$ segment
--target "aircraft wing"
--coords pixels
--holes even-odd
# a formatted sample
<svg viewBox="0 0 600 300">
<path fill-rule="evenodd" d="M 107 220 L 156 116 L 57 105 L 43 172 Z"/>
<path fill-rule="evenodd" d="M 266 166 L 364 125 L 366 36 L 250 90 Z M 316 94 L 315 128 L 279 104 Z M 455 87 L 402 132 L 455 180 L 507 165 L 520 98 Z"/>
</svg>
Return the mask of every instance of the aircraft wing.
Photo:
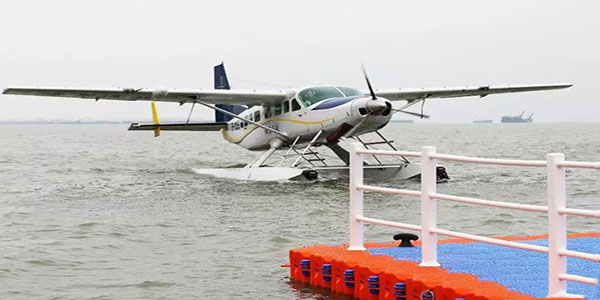
<svg viewBox="0 0 600 300">
<path fill-rule="evenodd" d="M 76 98 L 102 100 L 147 101 L 177 102 L 181 104 L 193 101 L 197 99 L 206 103 L 217 104 L 246 105 L 250 106 L 273 103 L 278 103 L 293 96 L 293 91 L 277 90 L 264 91 L 250 90 L 208 90 L 194 89 L 188 90 L 160 89 L 105 88 L 51 88 L 29 87 L 12 87 L 4 90 L 2 94 L 55 97 Z"/>
<path fill-rule="evenodd" d="M 412 89 L 395 89 L 375 90 L 375 95 L 394 101 L 404 100 L 410 102 L 418 100 L 433 98 L 449 98 L 475 96 L 484 97 L 491 94 L 511 93 L 546 90 L 561 89 L 567 88 L 573 85 L 569 83 L 564 84 L 550 84 L 528 85 L 485 86 L 463 87 L 422 88 Z M 365 94 L 369 95 L 369 92 L 365 90 Z"/>
</svg>

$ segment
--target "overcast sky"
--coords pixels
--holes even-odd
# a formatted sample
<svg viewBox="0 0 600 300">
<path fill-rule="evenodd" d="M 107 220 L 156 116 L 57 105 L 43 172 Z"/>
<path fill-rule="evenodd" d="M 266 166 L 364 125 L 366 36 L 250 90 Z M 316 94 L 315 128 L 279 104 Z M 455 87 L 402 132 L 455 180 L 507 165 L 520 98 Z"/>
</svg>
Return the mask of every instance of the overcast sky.
<svg viewBox="0 0 600 300">
<path fill-rule="evenodd" d="M 425 112 L 432 115 L 432 122 L 469 122 L 476 118 L 499 119 L 501 115 L 535 112 L 535 122 L 600 121 L 600 106 L 597 88 L 600 75 L 600 1 L 514 0 L 488 1 L 225 1 L 161 1 L 1 0 L 0 8 L 0 88 L 12 86 L 133 87 L 212 88 L 212 67 L 224 60 L 233 88 L 269 89 L 273 87 L 241 81 L 253 81 L 292 87 L 320 84 L 337 84 L 365 88 L 359 62 L 364 62 L 375 88 L 420 87 L 573 82 L 575 86 L 567 90 L 491 96 L 484 98 L 438 99 L 427 101 Z M 90 119 L 125 120 L 150 118 L 150 103 L 136 103 L 8 96 L 0 96 L 0 120 L 55 119 Z M 186 117 L 190 107 L 158 103 L 162 119 Z M 199 108 L 193 116 L 195 120 L 212 118 L 213 113 Z"/>
</svg>

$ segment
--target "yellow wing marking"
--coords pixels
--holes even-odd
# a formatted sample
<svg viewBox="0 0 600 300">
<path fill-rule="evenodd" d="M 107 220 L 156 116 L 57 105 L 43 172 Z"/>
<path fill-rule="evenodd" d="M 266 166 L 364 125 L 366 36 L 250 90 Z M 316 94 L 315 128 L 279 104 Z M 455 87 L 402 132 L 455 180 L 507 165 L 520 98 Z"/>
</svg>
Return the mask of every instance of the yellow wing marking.
<svg viewBox="0 0 600 300">
<path fill-rule="evenodd" d="M 152 114 L 153 124 L 157 125 L 161 123 L 160 122 L 158 114 L 155 103 L 154 101 L 151 102 Z M 160 136 L 160 127 L 157 126 L 154 130 L 154 136 L 156 137 Z"/>
</svg>

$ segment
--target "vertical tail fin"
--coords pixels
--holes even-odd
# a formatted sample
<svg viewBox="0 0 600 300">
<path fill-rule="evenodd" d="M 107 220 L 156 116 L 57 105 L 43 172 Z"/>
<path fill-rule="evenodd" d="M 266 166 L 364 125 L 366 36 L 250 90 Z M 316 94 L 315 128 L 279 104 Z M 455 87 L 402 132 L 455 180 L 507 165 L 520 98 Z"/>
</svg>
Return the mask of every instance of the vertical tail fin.
<svg viewBox="0 0 600 300">
<path fill-rule="evenodd" d="M 214 88 L 217 89 L 230 89 L 230 87 L 226 73 L 224 65 L 224 63 L 215 66 L 214 69 Z"/>
<path fill-rule="evenodd" d="M 226 73 L 225 68 L 223 63 L 215 66 L 214 69 L 214 89 L 231 89 Z M 215 106 L 220 108 L 233 113 L 238 114 L 242 112 L 246 109 L 244 106 L 234 105 L 226 105 L 218 104 Z M 215 111 L 215 122 L 227 122 L 233 118 L 228 115 Z"/>
</svg>

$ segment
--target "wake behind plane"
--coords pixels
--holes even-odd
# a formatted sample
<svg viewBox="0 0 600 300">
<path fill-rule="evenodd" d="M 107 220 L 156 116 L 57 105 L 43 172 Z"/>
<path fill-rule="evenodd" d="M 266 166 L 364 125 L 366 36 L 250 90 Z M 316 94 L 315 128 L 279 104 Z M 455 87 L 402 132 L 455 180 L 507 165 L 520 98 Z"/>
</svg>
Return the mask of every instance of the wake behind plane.
<svg viewBox="0 0 600 300">
<path fill-rule="evenodd" d="M 396 150 L 391 142 L 378 131 L 387 125 L 395 113 L 403 113 L 425 118 L 430 116 L 406 110 L 433 98 L 453 98 L 475 96 L 484 97 L 494 94 L 549 90 L 569 88 L 573 84 L 549 84 L 463 87 L 374 89 L 363 69 L 367 90 L 362 90 L 351 87 L 332 85 L 322 85 L 293 89 L 269 90 L 241 90 L 231 89 L 223 63 L 214 67 L 214 90 L 194 89 L 179 90 L 163 88 L 150 89 L 140 88 L 63 88 L 11 87 L 4 90 L 3 94 L 107 100 L 132 101 L 151 101 L 153 124 L 132 123 L 128 130 L 150 130 L 158 137 L 162 131 L 219 131 L 225 140 L 249 150 L 262 152 L 257 158 L 242 167 L 207 169 L 194 169 L 197 173 L 242 180 L 281 180 L 306 178 L 312 180 L 322 176 L 342 176 L 348 172 L 349 156 L 344 144 L 349 139 L 354 139 L 363 144 L 364 148 L 387 147 Z M 158 101 L 185 104 L 200 105 L 215 110 L 215 123 L 161 123 L 154 103 Z M 389 163 L 374 157 L 375 161 L 365 166 L 365 176 L 383 179 L 406 179 L 418 177 L 420 173 L 419 166 L 402 157 L 397 161 Z M 338 156 L 341 163 L 333 165 L 315 150 L 325 146 Z M 282 160 L 275 164 L 267 164 L 267 160 L 278 150 L 286 151 Z M 438 180 L 448 179 L 444 167 L 438 167 Z M 368 134 L 374 135 L 379 141 L 365 142 L 361 137 Z"/>
</svg>

